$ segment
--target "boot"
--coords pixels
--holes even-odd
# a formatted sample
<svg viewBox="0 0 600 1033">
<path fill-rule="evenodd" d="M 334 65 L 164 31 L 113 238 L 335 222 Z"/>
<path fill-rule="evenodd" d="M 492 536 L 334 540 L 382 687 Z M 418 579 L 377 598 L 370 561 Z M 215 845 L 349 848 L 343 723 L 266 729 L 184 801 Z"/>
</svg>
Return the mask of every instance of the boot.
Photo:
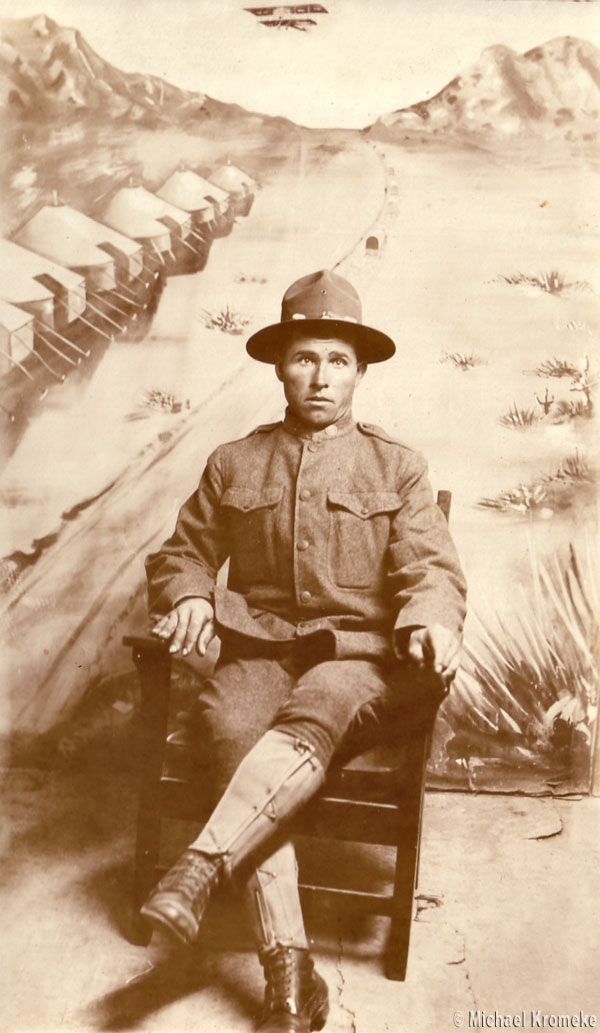
<svg viewBox="0 0 600 1033">
<path fill-rule="evenodd" d="M 329 1011 L 328 988 L 321 976 L 315 971 L 313 962 L 307 949 L 278 946 L 260 952 L 260 959 L 264 969 L 267 982 L 264 1005 L 257 1030 L 261 1033 L 310 1033 L 314 1030 L 320 1030 L 324 1027 Z"/>
<path fill-rule="evenodd" d="M 220 876 L 220 868 L 219 863 L 206 857 L 194 850 L 188 849 L 159 882 L 142 907 L 140 913 L 154 928 L 166 932 L 187 946 L 191 946 L 198 936 L 200 920 L 208 903 L 212 890 L 217 886 Z"/>
<path fill-rule="evenodd" d="M 249 878 L 245 888 L 245 897 L 258 948 L 258 953 L 267 977 L 267 987 L 259 1028 L 264 1033 L 295 1033 L 323 1028 L 329 1007 L 327 988 L 322 978 L 315 973 L 309 954 L 298 889 L 298 872 L 295 851 L 289 840 L 258 866 Z"/>
<path fill-rule="evenodd" d="M 242 862 L 268 838 L 317 791 L 324 779 L 324 768 L 314 755 L 314 747 L 284 732 L 275 729 L 267 732 L 244 758 L 200 835 L 160 882 L 141 909 L 141 913 L 153 926 L 171 933 L 187 946 L 197 938 L 200 921 L 212 892 L 221 881 L 230 878 Z"/>
</svg>

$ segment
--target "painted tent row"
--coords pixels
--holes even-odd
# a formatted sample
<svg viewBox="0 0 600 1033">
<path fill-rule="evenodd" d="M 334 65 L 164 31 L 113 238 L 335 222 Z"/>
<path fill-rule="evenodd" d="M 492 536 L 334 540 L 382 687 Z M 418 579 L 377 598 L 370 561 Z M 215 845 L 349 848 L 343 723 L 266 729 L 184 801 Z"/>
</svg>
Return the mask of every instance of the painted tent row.
<svg viewBox="0 0 600 1033">
<path fill-rule="evenodd" d="M 111 341 L 124 332 L 138 340 L 145 335 L 168 276 L 201 271 L 205 267 L 213 239 L 230 234 L 237 216 L 248 216 L 258 184 L 238 167 L 228 164 L 217 169 L 206 179 L 190 168 L 175 170 L 154 194 L 139 183 L 122 186 L 91 215 L 55 200 L 42 206 L 9 239 L 0 240 L 0 403 L 4 416 L 14 423 L 33 398 L 43 397 L 51 383 L 64 380 L 71 369 L 91 354 L 95 344 Z"/>
</svg>

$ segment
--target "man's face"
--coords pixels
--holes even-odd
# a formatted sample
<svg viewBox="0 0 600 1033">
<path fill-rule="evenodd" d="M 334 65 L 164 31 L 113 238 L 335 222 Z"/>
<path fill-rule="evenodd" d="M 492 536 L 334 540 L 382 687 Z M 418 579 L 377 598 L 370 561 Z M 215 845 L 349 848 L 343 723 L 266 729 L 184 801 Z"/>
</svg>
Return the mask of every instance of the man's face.
<svg viewBox="0 0 600 1033">
<path fill-rule="evenodd" d="M 277 376 L 283 384 L 286 398 L 292 413 L 310 427 L 319 429 L 339 420 L 344 414 L 350 411 L 354 392 L 365 371 L 366 365 L 358 362 L 356 350 L 352 344 L 340 338 L 318 338 L 299 332 L 287 348 L 281 360 L 276 367 Z"/>
</svg>

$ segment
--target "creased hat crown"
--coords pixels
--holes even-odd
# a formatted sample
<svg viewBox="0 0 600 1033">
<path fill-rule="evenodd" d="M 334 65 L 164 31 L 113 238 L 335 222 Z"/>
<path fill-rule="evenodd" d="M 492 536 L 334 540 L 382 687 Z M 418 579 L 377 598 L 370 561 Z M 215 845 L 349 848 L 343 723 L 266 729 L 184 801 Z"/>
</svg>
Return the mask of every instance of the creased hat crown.
<svg viewBox="0 0 600 1033">
<path fill-rule="evenodd" d="M 303 277 L 292 284 L 284 294 L 281 311 L 281 321 L 304 319 L 336 319 L 360 324 L 362 320 L 362 308 L 359 296 L 353 285 L 340 276 L 328 270 L 324 270 Z"/>
</svg>

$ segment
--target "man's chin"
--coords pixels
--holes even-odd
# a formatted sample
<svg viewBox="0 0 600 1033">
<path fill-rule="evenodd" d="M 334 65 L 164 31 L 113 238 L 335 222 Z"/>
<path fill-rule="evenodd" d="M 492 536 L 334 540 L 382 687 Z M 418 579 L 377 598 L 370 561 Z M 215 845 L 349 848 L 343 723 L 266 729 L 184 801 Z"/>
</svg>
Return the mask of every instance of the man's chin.
<svg viewBox="0 0 600 1033">
<path fill-rule="evenodd" d="M 317 408 L 311 408 L 307 411 L 303 411 L 300 417 L 303 423 L 316 430 L 325 428 L 336 420 L 337 414 L 330 405 Z"/>
</svg>

